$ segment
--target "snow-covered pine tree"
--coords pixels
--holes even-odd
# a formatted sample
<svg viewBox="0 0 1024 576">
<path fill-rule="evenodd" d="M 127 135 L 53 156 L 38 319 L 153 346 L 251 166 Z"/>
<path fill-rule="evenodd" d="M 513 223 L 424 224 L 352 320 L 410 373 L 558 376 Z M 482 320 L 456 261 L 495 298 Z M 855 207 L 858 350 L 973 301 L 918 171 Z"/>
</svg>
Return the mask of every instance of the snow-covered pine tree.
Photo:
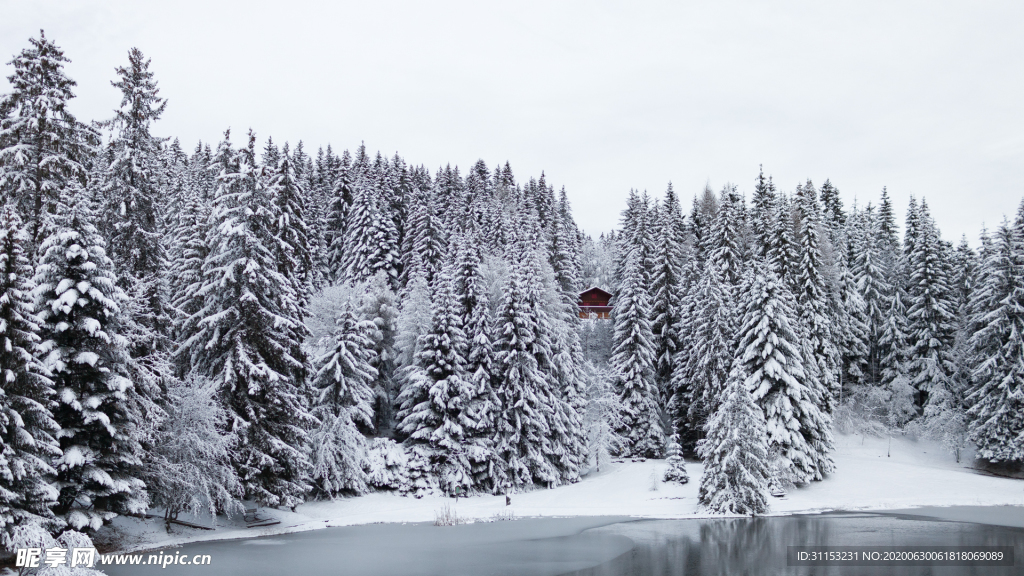
<svg viewBox="0 0 1024 576">
<path fill-rule="evenodd" d="M 904 303 L 906 297 L 901 287 L 895 287 L 890 303 L 890 307 L 886 317 L 886 323 L 879 338 L 880 360 L 880 384 L 884 389 L 888 401 L 885 406 L 885 420 L 891 432 L 902 427 L 918 415 L 915 390 L 908 375 L 909 357 L 906 310 Z"/>
<path fill-rule="evenodd" d="M 61 50 L 41 30 L 39 38 L 29 38 L 30 47 L 22 50 L 10 63 L 15 71 L 7 78 L 12 91 L 0 98 L 0 192 L 16 204 L 32 240 L 27 246 L 31 263 L 39 260 L 35 250 L 40 247 L 48 231 L 46 222 L 56 211 L 60 193 L 72 180 L 85 185 L 86 173 L 83 163 L 91 152 L 91 144 L 96 138 L 95 132 L 81 123 L 71 113 L 66 104 L 74 97 L 72 90 L 77 83 L 65 75 L 63 67 L 69 61 Z"/>
<path fill-rule="evenodd" d="M 723 282 L 732 289 L 739 285 L 743 275 L 744 259 L 743 239 L 744 231 L 743 213 L 745 210 L 742 199 L 739 195 L 734 185 L 726 185 L 721 192 L 719 198 L 720 209 L 713 223 L 708 241 L 708 247 L 707 258 L 714 261 L 719 268 Z"/>
<path fill-rule="evenodd" d="M 310 436 L 312 476 L 315 492 L 330 497 L 342 494 L 359 494 L 367 491 L 366 480 L 361 462 L 366 449 L 366 442 L 358 427 L 372 428 L 374 392 L 371 387 L 377 371 L 370 364 L 373 354 L 373 343 L 368 334 L 377 328 L 366 320 L 360 320 L 350 305 L 346 304 L 337 315 L 332 347 L 315 362 L 318 368 L 313 384 L 319 394 L 312 412 L 320 423 Z"/>
<path fill-rule="evenodd" d="M 334 283 L 343 280 L 344 274 L 347 222 L 355 198 L 351 170 L 351 157 L 346 149 L 341 156 L 338 167 L 338 176 L 333 190 L 329 197 L 326 215 L 324 242 L 327 250 L 325 264 L 328 278 Z"/>
<path fill-rule="evenodd" d="M 273 226 L 272 230 L 277 242 L 276 248 L 278 265 L 278 272 L 293 284 L 293 291 L 298 299 L 298 311 L 303 315 L 314 287 L 319 281 L 319 270 L 314 261 L 312 249 L 313 232 L 307 220 L 307 211 L 303 208 L 314 204 L 296 176 L 292 161 L 287 155 L 283 155 L 263 168 L 271 201 L 275 204 L 276 221 Z"/>
<path fill-rule="evenodd" d="M 722 279 L 721 269 L 711 258 L 705 262 L 703 272 L 687 296 L 690 320 L 688 330 L 688 364 L 676 368 L 674 388 L 677 395 L 682 393 L 687 399 L 686 425 L 682 427 L 686 438 L 696 439 L 701 436 L 706 420 L 714 413 L 721 398 L 734 356 L 736 331 L 738 324 L 736 305 L 732 298 L 732 292 Z"/>
<path fill-rule="evenodd" d="M 420 349 L 420 337 L 430 329 L 432 318 L 432 293 L 424 272 L 417 272 L 410 279 L 400 297 L 401 304 L 397 322 L 398 331 L 396 335 L 397 364 L 395 370 L 401 372 L 413 364 Z"/>
<path fill-rule="evenodd" d="M 346 221 L 345 231 L 345 279 L 351 282 L 358 282 L 369 278 L 379 270 L 383 270 L 388 274 L 393 286 L 397 285 L 400 262 L 398 253 L 400 248 L 398 232 L 389 213 L 378 182 L 376 182 L 368 167 L 360 169 L 356 166 L 354 182 L 354 200 Z"/>
<path fill-rule="evenodd" d="M 799 323 L 804 332 L 803 344 L 807 382 L 817 400 L 821 403 L 819 407 L 828 414 L 832 413 L 839 394 L 838 371 L 838 352 L 829 316 L 825 281 L 822 270 L 821 214 L 816 192 L 812 183 L 809 179 L 805 184 L 797 187 L 795 207 L 799 224 L 796 232 L 797 258 L 793 276 L 794 294 L 796 300 Z"/>
<path fill-rule="evenodd" d="M 158 96 L 159 92 L 150 63 L 136 47 L 129 51 L 129 65 L 116 68 L 118 81 L 111 83 L 121 91 L 122 99 L 113 119 L 107 122 L 113 133 L 105 155 L 110 158 L 103 175 L 102 195 L 104 204 L 102 216 L 109 234 L 110 257 L 115 264 L 120 286 L 130 295 L 142 299 L 133 307 L 142 314 L 130 320 L 140 325 L 143 338 L 132 341 L 132 357 L 141 358 L 158 351 L 167 352 L 170 347 L 169 336 L 171 317 L 168 307 L 168 289 L 165 276 L 168 260 L 163 239 L 161 205 L 166 195 L 166 185 L 163 170 L 162 147 L 166 139 L 153 136 L 150 131 L 151 124 L 160 118 L 168 101 Z"/>
<path fill-rule="evenodd" d="M 768 446 L 777 460 L 774 467 L 787 477 L 773 480 L 791 480 L 799 483 L 816 480 L 833 471 L 831 423 L 829 416 L 821 410 L 817 391 L 809 385 L 798 335 L 794 327 L 795 315 L 793 298 L 785 286 L 766 265 L 758 263 L 743 285 L 744 298 L 742 323 L 738 334 L 734 367 L 738 366 L 745 378 L 744 383 L 752 398 L 763 410 L 766 424 Z"/>
<path fill-rule="evenodd" d="M 672 435 L 669 440 L 667 451 L 667 461 L 668 467 L 663 476 L 664 482 L 675 482 L 681 484 L 685 484 L 689 482 L 689 477 L 685 468 L 685 462 L 682 456 L 682 451 L 676 435 Z"/>
<path fill-rule="evenodd" d="M 308 489 L 310 463 L 305 450 L 307 431 L 316 421 L 305 405 L 303 394 L 308 365 L 295 338 L 304 331 L 292 282 L 279 273 L 274 228 L 278 216 L 271 196 L 258 176 L 254 156 L 254 136 L 250 134 L 250 146 L 232 153 L 229 141 L 221 144 L 218 154 L 220 172 L 209 240 L 210 252 L 203 266 L 204 282 L 194 297 L 202 299 L 202 307 L 183 324 L 183 340 L 175 354 L 200 375 L 217 382 L 219 398 L 230 414 L 228 429 L 234 430 L 240 440 L 231 457 L 247 497 L 267 506 L 297 506 Z"/>
<path fill-rule="evenodd" d="M 762 167 L 760 167 L 752 199 L 751 212 L 751 226 L 756 248 L 754 256 L 763 258 L 767 256 L 768 250 L 773 243 L 771 236 L 773 229 L 773 221 L 775 217 L 775 209 L 776 197 L 775 190 L 770 178 L 765 178 Z"/>
<path fill-rule="evenodd" d="M 613 353 L 610 362 L 616 372 L 616 389 L 623 405 L 622 428 L 617 432 L 626 439 L 623 454 L 659 458 L 664 448 L 664 433 L 659 415 L 658 390 L 654 378 L 655 350 L 650 320 L 651 314 L 650 298 L 645 282 L 642 246 L 646 243 L 641 240 L 633 246 L 623 268 L 622 284 L 615 298 L 612 314 L 615 327 Z M 646 231 L 642 228 L 638 228 L 639 234 Z"/>
<path fill-rule="evenodd" d="M 791 200 L 785 195 L 780 195 L 774 201 L 774 215 L 770 223 L 769 242 L 766 252 L 766 259 L 777 276 L 789 286 L 791 291 L 795 290 L 796 286 L 795 280 L 797 264 L 799 259 L 794 230 L 794 225 Z"/>
<path fill-rule="evenodd" d="M 453 238 L 456 260 L 453 275 L 455 293 L 460 299 L 460 314 L 464 322 L 463 329 L 467 342 L 465 377 L 469 385 L 470 394 L 463 411 L 465 446 L 472 469 L 476 489 L 491 492 L 495 490 L 493 441 L 500 403 L 495 391 L 495 362 L 493 342 L 493 323 L 490 300 L 481 270 L 482 258 L 480 242 L 467 235 L 458 235 Z"/>
<path fill-rule="evenodd" d="M 705 426 L 706 436 L 698 445 L 698 453 L 705 464 L 699 491 L 699 504 L 710 513 L 754 515 L 768 512 L 769 457 L 765 419 L 761 408 L 755 404 L 745 383 L 746 377 L 738 363 L 731 372 L 720 405 Z"/>
<path fill-rule="evenodd" d="M 495 490 L 499 492 L 540 483 L 551 485 L 557 483 L 561 476 L 559 468 L 562 447 L 556 445 L 557 432 L 553 428 L 561 399 L 555 388 L 555 380 L 551 373 L 553 348 L 551 319 L 542 301 L 541 255 L 538 251 L 536 215 L 522 223 L 528 228 L 509 250 L 510 273 L 504 287 L 503 302 L 495 322 L 497 334 L 495 341 L 496 394 L 501 404 L 495 431 Z"/>
<path fill-rule="evenodd" d="M 682 348 L 682 339 L 679 333 L 680 314 L 683 304 L 684 267 L 686 263 L 686 235 L 684 219 L 678 198 L 669 183 L 660 213 L 660 221 L 657 226 L 658 239 L 655 245 L 655 267 L 653 271 L 651 288 L 652 306 L 652 330 L 655 341 L 655 380 L 662 398 L 667 398 L 674 366 L 674 355 Z"/>
<path fill-rule="evenodd" d="M 432 283 L 434 277 L 439 270 L 447 250 L 447 241 L 437 209 L 434 197 L 426 192 L 414 189 L 411 200 L 410 221 L 405 238 L 406 248 L 403 252 L 403 276 L 406 284 L 419 268 L 423 270 L 428 283 Z"/>
<path fill-rule="evenodd" d="M 46 370 L 38 359 L 40 327 L 34 313 L 31 295 L 33 273 L 24 251 L 29 240 L 14 206 L 8 205 L 0 209 L 0 545 L 10 550 L 10 539 L 16 527 L 28 524 L 37 524 L 49 529 L 56 528 L 51 508 L 57 502 L 57 493 L 47 480 L 56 473 L 50 463 L 62 454 L 56 438 L 59 428 L 51 413 L 54 402 L 54 390 Z"/>
<path fill-rule="evenodd" d="M 908 219 L 908 236 L 911 240 L 908 255 L 908 341 L 910 362 L 908 371 L 912 384 L 919 392 L 919 406 L 923 407 L 931 402 L 930 397 L 948 399 L 952 391 L 951 375 L 954 369 L 951 352 L 955 331 L 955 304 L 945 264 L 949 255 L 928 212 L 924 200 Z"/>
<path fill-rule="evenodd" d="M 893 287 L 889 284 L 880 247 L 880 227 L 877 219 L 871 210 L 855 211 L 850 220 L 849 250 L 851 257 L 851 270 L 858 290 L 865 304 L 864 316 L 867 324 L 867 355 L 864 372 L 864 381 L 877 386 L 881 380 L 881 363 L 882 355 L 880 339 L 887 323 L 888 301 Z"/>
<path fill-rule="evenodd" d="M 433 316 L 430 330 L 421 337 L 422 342 L 414 364 L 408 369 L 407 382 L 400 393 L 399 430 L 406 438 L 405 443 L 414 452 L 427 459 L 442 491 L 447 494 L 452 495 L 469 490 L 473 485 L 471 465 L 462 444 L 466 435 L 464 409 L 471 392 L 465 373 L 465 358 L 467 344 L 463 330 L 459 302 L 450 268 L 446 267 L 437 278 L 432 310 Z"/>
<path fill-rule="evenodd" d="M 63 516 L 74 529 L 97 529 L 106 521 L 121 513 L 138 514 L 146 510 L 147 498 L 144 482 L 137 477 L 143 453 L 139 438 L 146 423 L 134 421 L 132 407 L 136 393 L 128 374 L 129 358 L 126 339 L 119 333 L 125 324 L 122 309 L 127 297 L 117 286 L 112 263 L 105 253 L 105 244 L 93 224 L 93 213 L 80 188 L 74 187 L 63 196 L 51 233 L 40 248 L 41 258 L 36 274 L 33 294 L 41 323 L 41 353 L 47 370 L 51 373 L 57 402 L 52 414 L 61 430 L 58 435 L 62 455 L 55 461 L 56 485 L 60 492 L 54 511 Z"/>
<path fill-rule="evenodd" d="M 973 385 L 969 398 L 969 437 L 978 447 L 978 456 L 992 462 L 1024 462 L 1024 233 L 1024 203 L 1016 224 L 1012 229 L 1006 222 L 997 230 L 993 248 L 984 262 L 984 279 L 975 296 L 979 329 L 972 337 L 971 343 L 979 362 L 972 375 Z"/>
<path fill-rule="evenodd" d="M 563 188 L 561 201 L 553 204 L 549 227 L 549 262 L 553 277 L 549 283 L 553 289 L 546 291 L 552 320 L 554 351 L 552 358 L 552 374 L 555 379 L 556 391 L 561 400 L 556 415 L 561 424 L 555 428 L 563 436 L 556 439 L 560 449 L 560 469 L 563 482 L 576 482 L 585 465 L 586 455 L 586 438 L 582 423 L 586 400 L 582 369 L 584 357 L 579 328 L 580 323 L 578 302 L 580 287 L 580 270 L 578 232 L 571 216 L 567 199 Z"/>
</svg>

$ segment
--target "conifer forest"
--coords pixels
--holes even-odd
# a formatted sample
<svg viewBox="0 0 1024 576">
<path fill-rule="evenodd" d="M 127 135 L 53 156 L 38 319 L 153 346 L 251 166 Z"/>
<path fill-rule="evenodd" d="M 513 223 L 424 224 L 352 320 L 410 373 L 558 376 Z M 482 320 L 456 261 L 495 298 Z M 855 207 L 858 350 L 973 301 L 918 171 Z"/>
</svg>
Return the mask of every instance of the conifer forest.
<svg viewBox="0 0 1024 576">
<path fill-rule="evenodd" d="M 67 108 L 77 89 L 60 46 L 41 31 L 5 67 L 12 91 L 0 97 L 0 529 L 5 550 L 64 533 L 86 538 L 119 515 L 240 514 L 247 503 L 292 509 L 304 502 L 390 490 L 407 496 L 496 494 L 571 484 L 612 458 L 669 458 L 672 481 L 688 482 L 684 459 L 701 459 L 700 503 L 711 512 L 758 514 L 767 510 L 768 495 L 838 475 L 833 457 L 836 433 L 864 429 L 937 438 L 958 458 L 969 448 L 985 463 L 1014 466 L 1024 463 L 1024 206 L 997 226 L 953 243 L 943 238 L 924 194 L 896 207 L 883 187 L 872 201 L 844 206 L 836 184 L 807 180 L 792 188 L 773 181 L 767 165 L 754 180 L 715 189 L 630 193 L 617 230 L 591 238 L 576 225 L 566 191 L 539 174 L 514 174 L 510 164 L 429 167 L 359 146 L 312 148 L 243 130 L 226 130 L 218 142 L 183 143 L 161 134 L 158 121 L 170 103 L 160 95 L 157 66 L 136 48 L 111 67 L 111 82 L 121 96 L 107 119 L 77 119 Z M 579 294 L 594 286 L 612 294 L 610 319 L 581 314 Z"/>
</svg>

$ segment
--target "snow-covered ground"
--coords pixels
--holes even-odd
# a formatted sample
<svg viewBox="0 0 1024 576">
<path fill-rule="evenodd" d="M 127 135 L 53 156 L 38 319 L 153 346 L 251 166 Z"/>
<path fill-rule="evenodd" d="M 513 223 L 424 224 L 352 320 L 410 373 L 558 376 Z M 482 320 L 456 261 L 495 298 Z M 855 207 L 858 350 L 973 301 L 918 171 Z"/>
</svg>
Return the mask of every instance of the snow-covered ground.
<svg viewBox="0 0 1024 576">
<path fill-rule="evenodd" d="M 516 517 L 565 516 L 624 516 L 654 518 L 689 518 L 706 516 L 697 510 L 697 496 L 702 465 L 693 461 L 686 464 L 691 480 L 687 485 L 666 484 L 660 480 L 667 464 L 662 460 L 616 463 L 574 485 L 513 494 L 508 507 L 503 496 L 479 496 L 457 500 L 432 495 L 419 499 L 380 492 L 360 497 L 303 504 L 295 512 L 261 509 L 261 516 L 281 519 L 280 525 L 246 530 L 240 518 L 211 531 L 174 527 L 172 535 L 165 532 L 162 521 L 121 518 L 115 522 L 117 548 L 125 551 L 170 546 L 192 541 L 241 538 L 318 529 L 323 527 L 388 522 L 430 522 L 445 505 L 451 506 L 459 517 L 471 522 L 488 521 L 510 513 Z M 960 519 L 955 511 L 945 514 L 933 507 L 1024 505 L 1024 480 L 995 477 L 972 470 L 967 462 L 959 464 L 936 443 L 893 438 L 891 456 L 887 458 L 887 440 L 870 437 L 837 436 L 835 457 L 838 471 L 827 479 L 790 492 L 786 497 L 771 499 L 771 514 L 809 513 L 836 510 L 891 510 L 929 506 L 921 514 Z M 209 518 L 194 521 L 209 524 Z M 976 514 L 964 520 L 978 520 Z"/>
</svg>

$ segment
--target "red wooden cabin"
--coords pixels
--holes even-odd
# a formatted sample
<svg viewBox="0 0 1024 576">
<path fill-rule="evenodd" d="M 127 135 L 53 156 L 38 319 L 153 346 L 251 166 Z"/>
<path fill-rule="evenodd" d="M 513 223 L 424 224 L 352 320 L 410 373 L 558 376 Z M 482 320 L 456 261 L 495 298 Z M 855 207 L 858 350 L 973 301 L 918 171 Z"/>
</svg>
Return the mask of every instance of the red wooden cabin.
<svg viewBox="0 0 1024 576">
<path fill-rule="evenodd" d="M 613 295 L 597 287 L 594 287 L 580 293 L 580 318 L 587 319 L 609 319 L 612 308 L 608 303 Z"/>
</svg>

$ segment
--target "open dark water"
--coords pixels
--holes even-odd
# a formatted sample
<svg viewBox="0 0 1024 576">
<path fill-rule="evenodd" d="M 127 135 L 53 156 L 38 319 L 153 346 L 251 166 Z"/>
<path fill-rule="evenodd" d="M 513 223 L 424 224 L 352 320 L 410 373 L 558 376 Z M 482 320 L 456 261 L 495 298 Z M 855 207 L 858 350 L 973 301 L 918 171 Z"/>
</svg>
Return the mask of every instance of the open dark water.
<svg viewBox="0 0 1024 576">
<path fill-rule="evenodd" d="M 835 513 L 831 514 L 743 519 L 633 520 L 622 518 L 545 518 L 441 527 L 424 524 L 384 524 L 331 528 L 307 532 L 242 540 L 196 543 L 169 550 L 189 555 L 211 554 L 212 565 L 198 567 L 108 566 L 102 568 L 112 576 L 204 574 L 208 575 L 391 576 L 515 576 L 726 575 L 933 575 L 1024 576 L 1024 528 L 946 521 L 899 515 Z M 787 566 L 787 546 L 982 546 L 1014 546 L 1016 566 L 954 567 L 919 566 L 879 567 Z"/>
</svg>

